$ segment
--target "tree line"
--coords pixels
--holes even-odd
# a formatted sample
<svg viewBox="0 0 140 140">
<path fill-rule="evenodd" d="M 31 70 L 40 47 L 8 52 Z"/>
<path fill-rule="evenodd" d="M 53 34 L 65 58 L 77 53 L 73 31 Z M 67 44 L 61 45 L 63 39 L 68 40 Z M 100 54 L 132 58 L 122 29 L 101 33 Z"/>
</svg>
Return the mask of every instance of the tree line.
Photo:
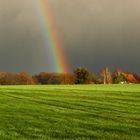
<svg viewBox="0 0 140 140">
<path fill-rule="evenodd" d="M 124 70 L 117 69 L 113 72 L 110 71 L 108 67 L 103 68 L 98 76 L 95 73 L 91 72 L 86 68 L 82 67 L 78 67 L 72 72 L 74 73 L 54 73 L 42 72 L 38 74 L 34 75 L 31 75 L 26 72 L 14 73 L 4 72 L 0 72 L 0 85 L 41 85 L 54 84 L 58 85 L 65 84 L 121 84 L 134 83 L 136 84 L 140 83 L 140 76 L 136 74 L 128 72 L 122 71 Z"/>
</svg>

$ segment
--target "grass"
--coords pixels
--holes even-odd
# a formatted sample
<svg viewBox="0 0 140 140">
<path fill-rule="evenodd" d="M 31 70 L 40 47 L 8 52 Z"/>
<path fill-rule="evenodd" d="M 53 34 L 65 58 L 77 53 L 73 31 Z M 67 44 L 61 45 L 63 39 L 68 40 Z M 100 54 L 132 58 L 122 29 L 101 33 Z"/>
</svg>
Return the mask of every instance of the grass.
<svg viewBox="0 0 140 140">
<path fill-rule="evenodd" d="M 57 139 L 64 140 L 62 139 L 77 140 L 132 140 L 140 140 L 140 85 L 81 85 L 77 86 L 1 86 L 0 89 L 0 140 L 35 140 L 53 140 Z"/>
</svg>

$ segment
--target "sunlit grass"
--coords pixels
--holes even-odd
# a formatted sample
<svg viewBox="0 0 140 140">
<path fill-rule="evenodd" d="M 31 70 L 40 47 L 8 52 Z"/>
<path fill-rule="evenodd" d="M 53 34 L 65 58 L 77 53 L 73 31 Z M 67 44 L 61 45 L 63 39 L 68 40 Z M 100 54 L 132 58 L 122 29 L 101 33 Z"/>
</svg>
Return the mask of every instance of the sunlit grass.
<svg viewBox="0 0 140 140">
<path fill-rule="evenodd" d="M 0 89 L 0 139 L 18 140 L 19 139 L 42 139 L 61 139 L 59 140 L 68 139 L 75 139 L 84 140 L 88 139 L 107 140 L 140 140 L 140 85 L 84 85 L 72 86 L 64 85 L 62 86 L 1 86 Z"/>
</svg>

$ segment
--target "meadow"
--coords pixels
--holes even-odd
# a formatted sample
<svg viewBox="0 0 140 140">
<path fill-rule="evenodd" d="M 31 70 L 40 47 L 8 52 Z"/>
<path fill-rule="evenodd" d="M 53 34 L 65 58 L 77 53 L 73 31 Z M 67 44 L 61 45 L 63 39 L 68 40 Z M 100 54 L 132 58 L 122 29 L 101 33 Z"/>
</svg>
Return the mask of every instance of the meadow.
<svg viewBox="0 0 140 140">
<path fill-rule="evenodd" d="M 45 85 L 47 86 L 0 86 L 0 140 L 35 140 L 63 140 L 67 139 L 72 140 L 140 140 L 140 85 L 133 85 L 76 85 L 72 86 L 70 85 L 52 86 Z"/>
</svg>

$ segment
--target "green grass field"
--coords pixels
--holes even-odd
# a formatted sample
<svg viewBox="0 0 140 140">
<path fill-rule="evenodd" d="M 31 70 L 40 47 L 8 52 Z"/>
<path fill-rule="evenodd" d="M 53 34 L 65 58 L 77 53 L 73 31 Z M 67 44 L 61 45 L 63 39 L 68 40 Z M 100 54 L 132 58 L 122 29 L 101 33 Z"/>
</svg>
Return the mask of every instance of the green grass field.
<svg viewBox="0 0 140 140">
<path fill-rule="evenodd" d="M 140 140 L 140 85 L 81 85 L 77 86 L 1 86 L 0 89 L 0 140 L 30 140 L 34 139 L 39 140 L 67 139 L 72 140 L 115 140 Z"/>
</svg>

